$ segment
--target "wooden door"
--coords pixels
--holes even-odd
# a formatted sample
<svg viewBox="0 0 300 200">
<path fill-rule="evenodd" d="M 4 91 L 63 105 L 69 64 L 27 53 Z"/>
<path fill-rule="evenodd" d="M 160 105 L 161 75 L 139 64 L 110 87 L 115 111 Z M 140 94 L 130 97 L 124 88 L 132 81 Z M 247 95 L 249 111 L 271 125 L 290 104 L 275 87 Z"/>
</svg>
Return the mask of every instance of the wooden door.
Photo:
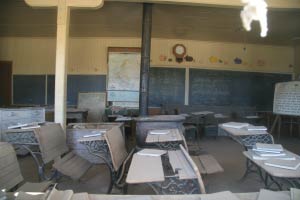
<svg viewBox="0 0 300 200">
<path fill-rule="evenodd" d="M 7 106 L 11 105 L 12 93 L 12 62 L 4 61 L 0 61 L 0 106 Z"/>
</svg>

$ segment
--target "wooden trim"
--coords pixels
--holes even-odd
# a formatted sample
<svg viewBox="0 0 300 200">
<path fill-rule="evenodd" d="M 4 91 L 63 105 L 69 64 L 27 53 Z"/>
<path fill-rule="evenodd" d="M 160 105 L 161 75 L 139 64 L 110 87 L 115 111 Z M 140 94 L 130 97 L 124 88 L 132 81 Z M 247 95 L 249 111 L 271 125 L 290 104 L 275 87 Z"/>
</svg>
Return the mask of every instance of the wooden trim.
<svg viewBox="0 0 300 200">
<path fill-rule="evenodd" d="M 113 52 L 123 52 L 125 53 L 130 52 L 136 52 L 140 53 L 141 52 L 141 48 L 137 47 L 108 47 L 108 53 Z"/>
</svg>

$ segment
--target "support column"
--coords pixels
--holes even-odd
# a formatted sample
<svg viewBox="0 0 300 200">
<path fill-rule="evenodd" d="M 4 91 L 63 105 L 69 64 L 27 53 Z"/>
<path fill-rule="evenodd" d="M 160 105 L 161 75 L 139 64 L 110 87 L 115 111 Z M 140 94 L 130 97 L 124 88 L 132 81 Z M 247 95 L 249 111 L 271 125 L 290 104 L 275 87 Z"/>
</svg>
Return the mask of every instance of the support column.
<svg viewBox="0 0 300 200">
<path fill-rule="evenodd" d="M 59 1 L 57 20 L 57 32 L 56 53 L 56 57 L 55 80 L 55 122 L 61 124 L 64 130 L 66 126 L 66 101 L 67 79 L 67 67 L 68 49 L 69 31 L 69 27 L 70 9 L 67 5 L 66 0 Z"/>
<path fill-rule="evenodd" d="M 148 115 L 148 103 L 149 83 L 149 79 L 150 61 L 151 41 L 152 19 L 152 4 L 144 3 L 143 6 L 143 12 L 142 33 L 142 45 L 141 60 L 140 81 L 140 86 L 139 107 L 139 112 L 140 116 L 144 116 Z"/>
</svg>

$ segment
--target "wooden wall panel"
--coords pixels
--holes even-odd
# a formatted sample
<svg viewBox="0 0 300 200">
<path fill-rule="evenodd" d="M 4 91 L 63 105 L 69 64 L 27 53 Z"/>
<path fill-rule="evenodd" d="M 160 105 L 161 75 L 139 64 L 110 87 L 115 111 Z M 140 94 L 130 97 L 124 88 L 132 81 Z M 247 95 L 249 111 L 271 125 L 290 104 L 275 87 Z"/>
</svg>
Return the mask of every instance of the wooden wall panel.
<svg viewBox="0 0 300 200">
<path fill-rule="evenodd" d="M 294 48 L 289 46 L 281 46 L 259 45 L 235 43 L 228 43 L 201 41 L 165 39 L 152 38 L 151 66 L 168 67 L 184 67 L 188 66 L 194 68 L 204 69 L 227 70 L 276 73 L 292 73 L 295 60 L 294 52 Z M 13 74 L 54 74 L 55 68 L 55 38 L 6 38 L 0 38 L 0 60 L 13 60 Z M 69 74 L 90 74 L 107 75 L 107 47 L 140 47 L 140 38 L 80 38 L 70 38 L 69 61 L 68 68 Z M 193 57 L 194 61 L 190 62 L 175 63 L 175 58 L 172 54 L 172 47 L 178 43 L 184 44 L 187 48 L 187 54 Z M 234 58 L 241 59 L 241 64 L 234 64 Z M 167 60 L 172 59 L 172 61 Z"/>
</svg>

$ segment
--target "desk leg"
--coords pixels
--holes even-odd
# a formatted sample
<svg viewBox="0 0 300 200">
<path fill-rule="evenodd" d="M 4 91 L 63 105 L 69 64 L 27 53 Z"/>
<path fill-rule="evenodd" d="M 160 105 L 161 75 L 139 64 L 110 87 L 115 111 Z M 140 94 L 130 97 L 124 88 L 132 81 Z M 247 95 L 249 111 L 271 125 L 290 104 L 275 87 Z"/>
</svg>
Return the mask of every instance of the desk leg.
<svg viewBox="0 0 300 200">
<path fill-rule="evenodd" d="M 246 170 L 244 174 L 240 180 L 240 181 L 244 181 L 249 174 L 253 173 L 257 173 L 259 176 L 262 182 L 266 181 L 265 180 L 264 176 L 263 178 L 263 173 L 261 169 L 253 162 L 249 159 L 247 157 L 246 164 Z"/>
<path fill-rule="evenodd" d="M 103 149 L 108 148 L 103 144 L 97 143 L 97 148 L 102 150 L 98 151 L 92 150 L 94 148 L 90 147 L 93 146 L 92 142 L 88 142 L 86 143 L 85 144 L 86 148 L 88 149 L 89 153 L 97 157 L 98 157 L 103 160 L 105 164 L 108 168 L 110 172 L 110 180 L 111 180 L 109 184 L 108 191 L 107 189 L 107 194 L 110 194 L 113 186 L 116 180 L 116 175 L 113 169 L 112 163 L 110 158 L 106 158 L 106 157 L 100 155 L 101 152 L 105 152 L 105 150 Z"/>
<path fill-rule="evenodd" d="M 153 190 L 156 194 L 161 195 L 166 195 L 185 194 L 200 194 L 200 188 L 197 179 L 181 180 L 177 177 L 166 177 L 164 182 L 160 183 L 148 183 L 148 184 Z"/>
<path fill-rule="evenodd" d="M 276 180 L 275 179 L 275 178 L 267 173 L 265 173 L 265 186 L 267 189 L 271 189 L 271 187 L 274 183 L 281 192 L 282 188 L 282 187 L 280 183 Z M 270 183 L 269 181 L 270 178 Z"/>
</svg>

